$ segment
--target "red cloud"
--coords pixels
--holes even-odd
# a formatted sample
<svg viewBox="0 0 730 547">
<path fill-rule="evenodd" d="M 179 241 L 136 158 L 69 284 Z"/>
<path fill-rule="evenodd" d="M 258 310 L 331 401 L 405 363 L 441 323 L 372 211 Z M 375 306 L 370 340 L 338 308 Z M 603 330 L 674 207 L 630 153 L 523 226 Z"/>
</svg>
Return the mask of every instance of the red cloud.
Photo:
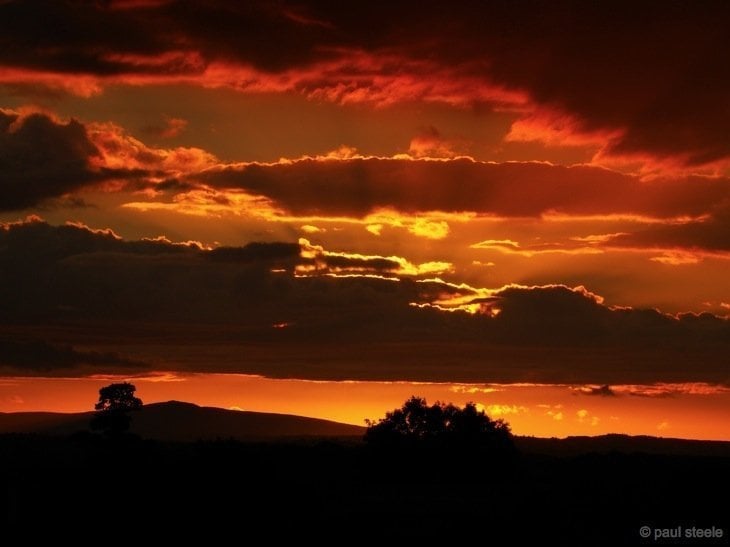
<svg viewBox="0 0 730 547">
<path fill-rule="evenodd" d="M 246 91 L 297 91 L 317 99 L 385 105 L 400 101 L 427 100 L 459 105 L 487 103 L 522 113 L 509 134 L 511 140 L 539 139 L 552 144 L 596 145 L 602 149 L 599 158 L 665 162 L 687 168 L 725 164 L 730 156 L 728 140 L 730 81 L 725 68 L 730 39 L 725 31 L 730 11 L 725 3 L 689 5 L 656 1 L 620 5 L 563 0 L 556 3 L 460 3 L 444 11 L 439 3 L 413 5 L 409 2 L 381 5 L 356 1 L 340 6 L 315 3 L 220 3 L 136 2 L 87 6 L 65 3 L 45 4 L 39 17 L 38 8 L 21 2 L 0 5 L 0 20 L 9 22 L 0 39 L 0 81 L 15 84 L 43 84 L 88 95 L 98 91 L 107 83 L 151 83 L 184 82 L 207 86 L 227 86 Z M 46 32 L 47 28 L 65 28 L 64 34 Z"/>
<path fill-rule="evenodd" d="M 215 156 L 199 148 L 180 147 L 168 149 L 150 147 L 126 133 L 122 128 L 112 123 L 92 123 L 87 126 L 89 137 L 96 146 L 100 153 L 99 163 L 105 167 L 132 170 L 148 170 L 152 172 L 158 172 L 158 176 L 167 177 L 177 176 L 204 169 L 217 163 Z"/>
</svg>

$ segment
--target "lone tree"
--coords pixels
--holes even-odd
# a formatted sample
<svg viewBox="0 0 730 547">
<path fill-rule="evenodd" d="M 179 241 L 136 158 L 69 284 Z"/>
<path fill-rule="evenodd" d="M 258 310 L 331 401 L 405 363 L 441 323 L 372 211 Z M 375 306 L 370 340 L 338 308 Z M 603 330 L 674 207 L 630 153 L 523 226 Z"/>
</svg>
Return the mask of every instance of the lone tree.
<svg viewBox="0 0 730 547">
<path fill-rule="evenodd" d="M 507 454 L 515 451 L 509 424 L 500 419 L 492 420 L 472 402 L 468 403 L 462 408 L 454 405 L 437 402 L 429 407 L 425 399 L 414 396 L 405 402 L 401 408 L 386 413 L 385 418 L 375 421 L 367 421 L 368 428 L 365 435 L 365 441 L 372 445 L 399 446 L 449 446 L 486 448 L 496 454 Z"/>
<path fill-rule="evenodd" d="M 133 384 L 126 382 L 111 384 L 99 390 L 99 400 L 95 405 L 96 412 L 90 423 L 91 430 L 100 430 L 110 437 L 116 437 L 126 432 L 130 428 L 131 418 L 128 412 L 139 410 L 143 404 L 141 399 L 134 396 L 136 388 Z"/>
</svg>

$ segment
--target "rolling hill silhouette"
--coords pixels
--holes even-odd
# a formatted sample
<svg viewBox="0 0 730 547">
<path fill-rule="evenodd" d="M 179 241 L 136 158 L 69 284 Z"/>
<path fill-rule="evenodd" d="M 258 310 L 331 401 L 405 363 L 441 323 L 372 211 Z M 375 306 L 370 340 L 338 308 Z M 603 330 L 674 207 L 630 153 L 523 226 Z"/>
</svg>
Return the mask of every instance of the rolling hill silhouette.
<svg viewBox="0 0 730 547">
<path fill-rule="evenodd" d="M 323 420 L 288 415 L 225 410 L 172 401 L 147 405 L 133 415 L 133 431 L 148 441 L 73 434 L 87 430 L 92 411 L 74 414 L 39 413 L 0 414 L 0 526 L 26 534 L 40 523 L 54 530 L 69 530 L 69 523 L 89 522 L 91 527 L 77 526 L 72 534 L 116 530 L 122 521 L 132 531 L 158 530 L 167 534 L 219 534 L 221 538 L 244 532 L 253 537 L 337 538 L 339 542 L 353 531 L 381 542 L 383 537 L 418 539 L 429 543 L 436 537 L 473 540 L 473 523 L 479 523 L 490 543 L 541 545 L 632 545 L 642 540 L 641 527 L 687 526 L 714 527 L 729 531 L 726 504 L 717 503 L 717 493 L 730 490 L 730 442 L 607 435 L 596 437 L 543 438 L 515 437 L 518 453 L 511 459 L 494 459 L 491 454 L 456 445 L 421 447 L 410 445 L 375 447 L 361 441 L 365 428 Z M 365 522 L 362 515 L 376 515 Z"/>
<path fill-rule="evenodd" d="M 131 432 L 143 438 L 164 441 L 201 441 L 221 439 L 234 439 L 244 441 L 267 441 L 283 439 L 336 437 L 361 439 L 365 431 L 364 427 L 320 419 L 284 414 L 231 410 L 214 407 L 202 407 L 189 402 L 170 401 L 144 405 L 140 411 L 132 413 Z M 680 439 L 615 434 L 590 437 L 576 436 L 564 438 L 544 438 L 515 435 L 516 446 L 521 452 L 556 457 L 571 457 L 591 453 L 635 453 L 730 457 L 730 442 Z M 54 435 L 65 436 L 89 430 L 89 422 L 94 412 L 75 413 L 33 412 L 0 413 L 0 435 L 9 433 Z"/>
<path fill-rule="evenodd" d="M 133 413 L 131 432 L 146 438 L 168 441 L 189 441 L 233 438 L 241 440 L 260 440 L 301 437 L 335 437 L 362 436 L 366 428 L 358 426 L 320 419 L 282 414 L 229 410 L 211 407 L 201 407 L 191 403 L 171 401 L 167 402 L 147 404 L 140 411 Z M 17 413 L 0 413 L 0 433 L 36 433 L 56 435 L 66 435 L 87 430 L 93 412 L 73 413 L 21 412 Z"/>
</svg>

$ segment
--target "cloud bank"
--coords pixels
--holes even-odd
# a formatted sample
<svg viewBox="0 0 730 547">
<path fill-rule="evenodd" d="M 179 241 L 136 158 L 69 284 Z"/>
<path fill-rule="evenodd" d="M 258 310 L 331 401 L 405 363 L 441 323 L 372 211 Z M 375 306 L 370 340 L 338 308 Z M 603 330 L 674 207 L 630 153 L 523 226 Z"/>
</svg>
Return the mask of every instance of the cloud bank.
<svg viewBox="0 0 730 547">
<path fill-rule="evenodd" d="M 31 338 L 41 332 L 52 333 L 46 343 L 58 345 L 55 336 L 103 355 L 133 347 L 135 358 L 163 370 L 256 373 L 275 377 L 475 381 L 506 382 L 527 381 L 608 384 L 696 381 L 728 383 L 726 359 L 730 337 L 730 321 L 710 314 L 669 316 L 656 310 L 611 307 L 585 288 L 557 285 L 477 288 L 429 278 L 429 268 L 419 268 L 400 257 L 379 257 L 327 250 L 307 243 L 253 243 L 245 246 L 207 250 L 195 244 L 176 245 L 167 241 L 124 241 L 108 230 L 93 230 L 81 225 L 52 226 L 34 219 L 4 226 L 0 233 L 0 286 L 3 324 Z M 108 362 L 117 371 L 119 362 Z M 29 364 L 29 372 L 41 366 Z"/>
<path fill-rule="evenodd" d="M 519 114 L 509 135 L 509 140 L 594 146 L 604 161 L 636 161 L 689 168 L 727 163 L 730 151 L 725 131 L 730 121 L 730 80 L 725 69 L 730 9 L 724 2 L 693 3 L 653 0 L 639 4 L 609 4 L 564 0 L 544 4 L 524 1 L 492 3 L 395 2 L 384 6 L 358 0 L 345 5 L 317 2 L 169 2 L 136 4 L 56 2 L 43 8 L 42 18 L 32 2 L 4 2 L 0 7 L 0 80 L 15 90 L 39 86 L 88 96 L 102 91 L 105 85 L 184 83 L 209 87 L 228 87 L 245 92 L 298 92 L 313 99 L 384 106 L 395 102 L 428 101 L 464 106 L 485 105 Z"/>
</svg>

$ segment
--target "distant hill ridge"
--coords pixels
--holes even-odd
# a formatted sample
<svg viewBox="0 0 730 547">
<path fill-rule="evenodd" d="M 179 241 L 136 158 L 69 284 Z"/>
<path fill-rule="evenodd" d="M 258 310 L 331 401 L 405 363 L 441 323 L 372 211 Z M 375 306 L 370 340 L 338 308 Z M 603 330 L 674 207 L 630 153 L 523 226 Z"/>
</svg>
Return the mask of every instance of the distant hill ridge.
<svg viewBox="0 0 730 547">
<path fill-rule="evenodd" d="M 175 441 L 211 440 L 219 438 L 233 438 L 245 440 L 297 437 L 333 437 L 362 436 L 366 428 L 358 426 L 320 419 L 283 414 L 230 410 L 212 407 L 202 407 L 192 403 L 176 401 L 146 404 L 141 410 L 133 413 L 131 431 L 145 438 Z M 71 413 L 22 412 L 18 413 L 0 413 L 0 433 L 38 433 L 56 435 L 65 435 L 88 429 L 88 424 L 93 412 Z"/>
<path fill-rule="evenodd" d="M 673 455 L 730 457 L 730 441 L 695 440 L 646 436 L 634 436 L 622 434 L 606 434 L 598 436 L 570 436 L 562 439 L 533 437 L 516 437 L 515 441 L 518 448 L 523 452 L 556 456 L 573 456 L 594 453 L 620 453 L 627 454 L 636 453 Z"/>
<path fill-rule="evenodd" d="M 149 404 L 133 414 L 132 431 L 144 438 L 166 441 L 188 441 L 226 439 L 230 438 L 247 441 L 320 437 L 361 438 L 365 431 L 364 427 L 320 419 L 284 414 L 231 410 L 214 407 L 202 407 L 189 402 L 169 401 Z M 730 442 L 693 440 L 614 434 L 593 437 L 576 436 L 563 439 L 515 436 L 516 447 L 522 452 L 555 456 L 572 456 L 594 453 L 644 453 L 730 457 Z M 29 412 L 0 413 L 0 433 L 33 433 L 53 435 L 67 435 L 87 430 L 93 411 L 78 413 Z"/>
</svg>

